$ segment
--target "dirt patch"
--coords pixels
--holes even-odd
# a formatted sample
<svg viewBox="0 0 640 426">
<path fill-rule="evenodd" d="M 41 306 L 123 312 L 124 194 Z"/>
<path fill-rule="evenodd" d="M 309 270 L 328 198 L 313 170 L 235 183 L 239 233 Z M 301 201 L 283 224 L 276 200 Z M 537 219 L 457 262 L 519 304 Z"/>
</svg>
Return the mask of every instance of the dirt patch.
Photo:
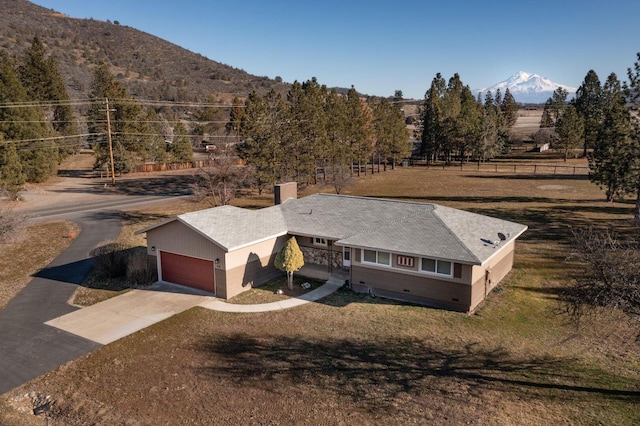
<svg viewBox="0 0 640 426">
<path fill-rule="evenodd" d="M 545 190 L 551 190 L 558 191 L 571 190 L 572 188 L 571 186 L 565 185 L 547 184 L 549 185 L 543 185 L 537 186 L 538 189 Z"/>
</svg>

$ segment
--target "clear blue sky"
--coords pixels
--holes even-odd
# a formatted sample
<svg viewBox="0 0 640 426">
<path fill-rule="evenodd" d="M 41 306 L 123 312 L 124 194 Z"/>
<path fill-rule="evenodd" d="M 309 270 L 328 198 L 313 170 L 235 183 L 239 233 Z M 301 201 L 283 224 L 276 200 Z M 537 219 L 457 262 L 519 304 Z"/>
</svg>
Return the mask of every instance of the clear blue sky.
<svg viewBox="0 0 640 426">
<path fill-rule="evenodd" d="M 322 85 L 346 87 L 353 86 L 362 93 L 385 96 L 393 95 L 395 90 L 402 90 L 405 97 L 422 98 L 436 73 L 441 72 L 446 79 L 458 71 L 463 82 L 473 89 L 481 89 L 506 79 L 520 70 L 543 75 L 556 83 L 578 87 L 589 69 L 595 69 L 603 83 L 611 72 L 615 72 L 620 80 L 626 80 L 626 69 L 632 66 L 640 49 L 640 0 L 581 0 L 495 1 L 461 0 L 398 2 L 386 0 L 326 0 L 322 1 L 292 0 L 170 0 L 33 0 L 36 4 L 59 11 L 73 17 L 116 21 L 157 36 L 214 60 L 260 76 L 281 76 L 286 82 L 305 81 L 315 76 Z"/>
</svg>

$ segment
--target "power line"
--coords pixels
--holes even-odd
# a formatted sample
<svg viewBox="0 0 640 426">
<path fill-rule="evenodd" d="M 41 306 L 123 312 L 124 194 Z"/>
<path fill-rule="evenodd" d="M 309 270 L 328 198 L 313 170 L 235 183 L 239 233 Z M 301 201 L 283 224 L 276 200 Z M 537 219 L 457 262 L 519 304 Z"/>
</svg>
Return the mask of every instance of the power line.
<svg viewBox="0 0 640 426">
<path fill-rule="evenodd" d="M 195 102 L 163 101 L 147 99 L 122 98 L 109 99 L 112 104 L 116 103 L 127 104 L 139 104 L 145 106 L 160 106 L 181 107 L 204 108 L 245 108 L 244 104 L 234 104 Z M 48 101 L 32 101 L 14 102 L 0 103 L 0 109 L 15 108 L 42 107 L 70 106 L 79 105 L 104 104 L 104 100 L 92 99 L 87 99 L 52 100 Z"/>
<path fill-rule="evenodd" d="M 104 133 L 88 133 L 84 134 L 72 135 L 38 138 L 19 140 L 0 140 L 0 145 L 3 143 L 28 143 L 44 141 L 48 141 L 68 139 L 84 137 L 93 136 L 97 136 L 104 135 Z"/>
</svg>

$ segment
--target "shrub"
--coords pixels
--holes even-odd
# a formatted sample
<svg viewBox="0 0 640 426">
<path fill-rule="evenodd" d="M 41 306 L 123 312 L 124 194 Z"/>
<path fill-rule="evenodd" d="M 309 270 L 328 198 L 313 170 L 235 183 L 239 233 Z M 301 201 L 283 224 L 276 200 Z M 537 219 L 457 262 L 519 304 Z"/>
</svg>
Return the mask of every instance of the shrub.
<svg viewBox="0 0 640 426">
<path fill-rule="evenodd" d="M 125 277 L 127 270 L 127 252 L 128 248 L 125 244 L 113 242 L 98 247 L 91 251 L 89 256 L 93 257 L 93 262 L 97 273 L 103 277 L 110 278 Z"/>
<path fill-rule="evenodd" d="M 126 274 L 128 280 L 131 284 L 138 285 L 148 285 L 156 281 L 157 281 L 157 271 L 155 265 L 150 262 L 145 250 L 132 252 L 128 258 Z"/>
</svg>

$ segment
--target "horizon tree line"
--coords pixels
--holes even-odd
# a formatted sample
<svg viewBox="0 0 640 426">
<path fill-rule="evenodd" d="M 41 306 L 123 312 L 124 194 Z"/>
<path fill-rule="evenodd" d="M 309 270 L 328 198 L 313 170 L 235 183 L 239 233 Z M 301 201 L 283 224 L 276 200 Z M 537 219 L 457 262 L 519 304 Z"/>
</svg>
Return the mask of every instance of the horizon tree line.
<svg viewBox="0 0 640 426">
<path fill-rule="evenodd" d="M 362 163 L 379 161 L 385 168 L 387 163 L 393 167 L 410 154 L 411 145 L 401 109 L 384 98 L 362 98 L 353 87 L 344 96 L 319 83 L 315 77 L 305 82 L 294 82 L 285 99 L 273 90 L 261 97 L 254 90 L 244 102 L 244 108 L 233 107 L 228 127 L 235 129 L 242 140 L 237 146 L 238 156 L 253 167 L 257 188 L 280 181 L 293 179 L 304 185 L 318 182 L 318 171 L 330 179 L 338 193 L 346 181 L 354 172 L 354 165 L 359 168 Z"/>
<path fill-rule="evenodd" d="M 447 82 L 441 74 L 437 73 L 424 97 L 424 101 L 420 109 L 415 135 L 420 141 L 420 154 L 429 164 L 440 159 L 448 165 L 458 158 L 460 162 L 473 161 L 483 162 L 494 158 L 503 152 L 508 142 L 509 130 L 516 122 L 518 105 L 507 87 L 503 96 L 499 88 L 494 95 L 490 90 L 485 94 L 479 93 L 475 98 L 468 85 L 464 85 L 457 72 Z"/>
<path fill-rule="evenodd" d="M 553 148 L 562 150 L 566 162 L 569 153 L 582 147 L 582 155 L 588 159 L 590 180 L 605 190 L 606 201 L 612 202 L 629 194 L 635 194 L 634 222 L 640 226 L 640 122 L 638 116 L 640 105 L 640 52 L 634 66 L 627 71 L 628 82 L 621 82 L 615 73 L 610 73 L 603 85 L 594 69 L 588 71 L 574 98 L 567 103 L 568 92 L 564 89 L 559 87 L 546 102 L 540 125 L 541 129 L 551 129 L 553 133 L 551 144 Z"/>
</svg>

